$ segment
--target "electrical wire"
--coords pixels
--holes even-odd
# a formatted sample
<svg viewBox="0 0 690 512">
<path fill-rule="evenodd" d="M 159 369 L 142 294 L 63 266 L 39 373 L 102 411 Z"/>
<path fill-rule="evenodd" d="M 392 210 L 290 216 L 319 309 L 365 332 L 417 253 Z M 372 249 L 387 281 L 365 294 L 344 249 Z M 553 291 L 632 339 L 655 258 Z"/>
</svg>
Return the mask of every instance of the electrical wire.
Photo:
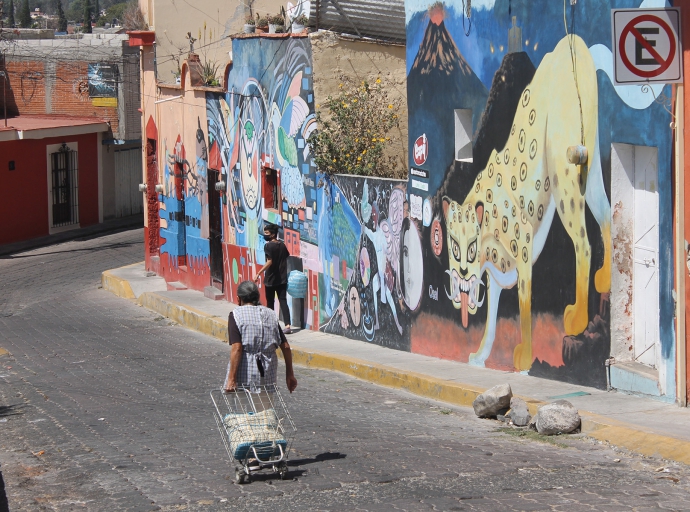
<svg viewBox="0 0 690 512">
<path fill-rule="evenodd" d="M 577 72 L 577 59 L 576 52 L 573 45 L 575 14 L 575 4 L 571 4 L 571 28 L 569 34 L 566 15 L 567 13 L 566 0 L 563 0 L 563 17 L 565 30 L 569 45 L 571 56 L 571 60 L 573 68 L 573 73 L 578 101 L 580 118 L 581 138 L 581 143 L 584 147 L 585 143 L 584 127 L 583 112 L 581 94 L 579 88 Z"/>
</svg>

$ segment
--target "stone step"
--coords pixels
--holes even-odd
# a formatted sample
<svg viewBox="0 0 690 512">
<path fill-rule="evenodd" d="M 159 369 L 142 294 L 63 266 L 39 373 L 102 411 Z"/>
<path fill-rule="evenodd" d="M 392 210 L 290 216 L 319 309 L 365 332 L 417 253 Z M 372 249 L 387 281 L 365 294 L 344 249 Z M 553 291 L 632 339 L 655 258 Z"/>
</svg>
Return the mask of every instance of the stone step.
<svg viewBox="0 0 690 512">
<path fill-rule="evenodd" d="M 204 289 L 204 297 L 214 300 L 220 300 L 224 299 L 224 295 L 222 291 L 217 288 L 213 286 L 205 286 Z"/>
<path fill-rule="evenodd" d="M 167 282 L 167 290 L 169 291 L 173 291 L 188 290 L 187 286 L 182 283 L 178 281 L 174 282 Z"/>
</svg>

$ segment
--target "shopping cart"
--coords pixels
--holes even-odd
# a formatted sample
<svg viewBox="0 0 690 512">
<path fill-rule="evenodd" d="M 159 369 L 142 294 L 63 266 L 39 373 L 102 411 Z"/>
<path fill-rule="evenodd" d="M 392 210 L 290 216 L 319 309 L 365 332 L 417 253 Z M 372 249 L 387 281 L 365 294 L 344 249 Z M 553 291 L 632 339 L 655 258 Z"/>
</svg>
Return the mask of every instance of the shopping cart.
<svg viewBox="0 0 690 512">
<path fill-rule="evenodd" d="M 288 455 L 296 429 L 282 396 L 275 385 L 265 385 L 251 388 L 239 386 L 235 392 L 227 393 L 220 389 L 215 389 L 209 392 L 215 408 L 214 416 L 225 447 L 231 460 L 237 462 L 235 473 L 235 480 L 237 484 L 249 483 L 252 474 L 263 469 L 271 468 L 274 473 L 278 473 L 281 479 L 286 478 Z"/>
</svg>

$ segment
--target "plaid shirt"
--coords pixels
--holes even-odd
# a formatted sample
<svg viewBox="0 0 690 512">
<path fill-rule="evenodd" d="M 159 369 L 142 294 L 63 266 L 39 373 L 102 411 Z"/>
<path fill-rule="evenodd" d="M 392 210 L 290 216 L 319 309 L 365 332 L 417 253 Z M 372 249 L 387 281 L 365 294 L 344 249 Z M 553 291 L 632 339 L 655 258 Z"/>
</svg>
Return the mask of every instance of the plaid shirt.
<svg viewBox="0 0 690 512">
<path fill-rule="evenodd" d="M 276 383 L 277 377 L 278 359 L 276 351 L 281 341 L 279 325 L 275 313 L 271 310 L 263 306 L 246 305 L 235 308 L 232 313 L 241 335 L 243 351 L 237 376 L 237 384 L 249 386 L 253 390 L 260 385 L 271 385 Z M 262 364 L 264 372 L 263 379 L 259 371 L 258 360 Z M 230 365 L 228 365 L 228 373 L 226 379 L 226 385 L 230 372 Z"/>
</svg>

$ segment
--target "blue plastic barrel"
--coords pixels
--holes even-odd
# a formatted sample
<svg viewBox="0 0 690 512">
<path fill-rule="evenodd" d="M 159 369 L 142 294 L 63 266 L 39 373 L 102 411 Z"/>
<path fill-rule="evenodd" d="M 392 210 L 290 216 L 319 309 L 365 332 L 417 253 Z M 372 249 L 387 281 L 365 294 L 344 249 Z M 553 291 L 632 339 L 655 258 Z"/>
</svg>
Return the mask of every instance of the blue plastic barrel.
<svg viewBox="0 0 690 512">
<path fill-rule="evenodd" d="M 308 280 L 307 275 L 303 272 L 298 270 L 294 270 L 289 273 L 288 278 L 288 282 L 287 291 L 290 296 L 294 298 L 299 298 L 303 299 L 306 297 L 306 293 L 308 284 Z"/>
</svg>

